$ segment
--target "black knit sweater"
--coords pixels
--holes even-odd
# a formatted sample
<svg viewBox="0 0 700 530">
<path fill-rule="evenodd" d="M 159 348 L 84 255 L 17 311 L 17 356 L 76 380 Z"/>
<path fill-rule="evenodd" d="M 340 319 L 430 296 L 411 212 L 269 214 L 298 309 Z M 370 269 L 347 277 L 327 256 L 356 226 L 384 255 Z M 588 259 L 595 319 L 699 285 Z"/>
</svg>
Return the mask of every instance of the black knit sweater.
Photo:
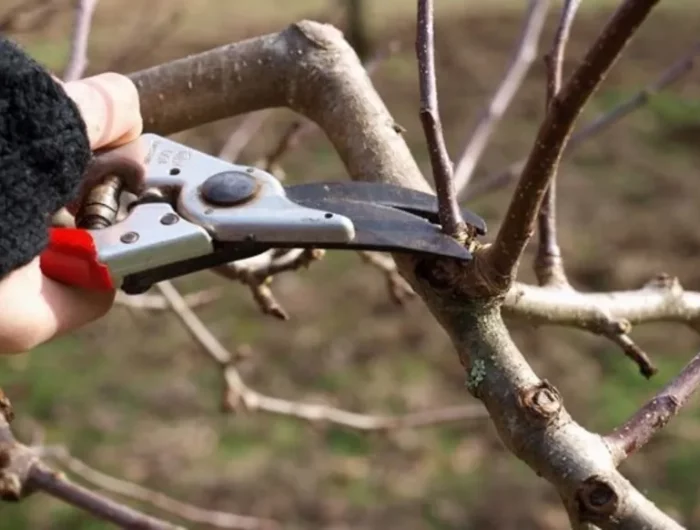
<svg viewBox="0 0 700 530">
<path fill-rule="evenodd" d="M 15 44 L 0 34 L 0 280 L 15 269 L 24 265 L 40 254 L 47 245 L 51 215 L 77 197 L 81 178 L 92 155 L 85 125 L 75 104 L 48 72 Z"/>
</svg>

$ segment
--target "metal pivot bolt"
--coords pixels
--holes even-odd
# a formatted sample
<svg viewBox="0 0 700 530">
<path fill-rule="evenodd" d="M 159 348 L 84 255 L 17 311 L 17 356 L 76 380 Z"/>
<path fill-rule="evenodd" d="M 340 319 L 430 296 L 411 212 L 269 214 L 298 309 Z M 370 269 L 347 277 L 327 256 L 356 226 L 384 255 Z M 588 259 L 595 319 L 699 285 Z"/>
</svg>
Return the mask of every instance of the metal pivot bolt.
<svg viewBox="0 0 700 530">
<path fill-rule="evenodd" d="M 260 183 L 253 177 L 245 173 L 234 171 L 226 171 L 214 175 L 208 178 L 201 186 L 200 191 L 203 199 L 211 204 L 218 206 L 232 206 L 243 203 L 255 197 L 260 189 Z"/>
</svg>

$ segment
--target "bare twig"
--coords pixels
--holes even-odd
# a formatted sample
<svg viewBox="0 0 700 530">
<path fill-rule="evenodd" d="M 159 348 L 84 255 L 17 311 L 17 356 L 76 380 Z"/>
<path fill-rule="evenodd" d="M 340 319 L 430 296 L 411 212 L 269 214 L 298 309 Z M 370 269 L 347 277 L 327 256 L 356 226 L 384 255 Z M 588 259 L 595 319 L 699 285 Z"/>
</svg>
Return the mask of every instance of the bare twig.
<svg viewBox="0 0 700 530">
<path fill-rule="evenodd" d="M 60 2 L 53 0 L 26 0 L 16 2 L 0 19 L 0 32 L 6 33 L 24 30 L 31 30 L 44 24 L 48 19 L 52 15 L 58 11 Z M 20 27 L 19 20 L 26 15 L 33 15 L 36 17 L 33 23 L 26 27 Z"/>
<path fill-rule="evenodd" d="M 67 82 L 79 79 L 83 76 L 88 64 L 87 51 L 93 14 L 99 0 L 76 0 L 75 17 L 75 21 L 71 45 L 70 57 L 63 76 L 63 80 Z"/>
<path fill-rule="evenodd" d="M 63 476 L 53 471 L 41 463 L 38 463 L 31 468 L 28 480 L 28 485 L 87 512 L 99 519 L 110 522 L 122 528 L 136 528 L 146 530 L 185 530 L 183 528 L 141 513 L 131 508 L 100 495 L 70 481 Z"/>
<path fill-rule="evenodd" d="M 483 407 L 469 405 L 443 408 L 430 411 L 411 413 L 399 416 L 369 415 L 346 411 L 323 404 L 302 403 L 268 396 L 255 391 L 246 384 L 233 363 L 233 355 L 226 349 L 187 305 L 181 295 L 170 283 L 162 282 L 158 287 L 170 304 L 174 312 L 211 359 L 221 368 L 225 383 L 224 405 L 230 410 L 236 410 L 243 406 L 245 410 L 266 412 L 272 414 L 282 415 L 313 422 L 327 422 L 364 431 L 381 431 L 393 429 L 425 427 L 443 423 L 486 418 Z"/>
<path fill-rule="evenodd" d="M 288 272 L 307 267 L 313 262 L 323 258 L 324 250 L 314 249 L 295 249 L 290 251 L 271 251 L 250 260 L 245 260 L 215 267 L 209 270 L 227 279 L 240 281 L 249 287 L 256 301 L 264 314 L 270 315 L 282 320 L 286 320 L 290 317 L 276 299 L 269 287 L 272 277 L 283 272 Z"/>
<path fill-rule="evenodd" d="M 483 111 L 464 149 L 455 169 L 454 181 L 459 196 L 467 188 L 477 165 L 492 135 L 524 80 L 537 54 L 538 42 L 543 29 L 550 2 L 546 0 L 530 0 L 527 9 L 520 37 L 512 60 L 500 85 L 489 103 Z"/>
<path fill-rule="evenodd" d="M 465 238 L 465 224 L 462 218 L 456 195 L 453 177 L 453 167 L 445 143 L 439 114 L 434 57 L 434 15 L 433 0 L 418 0 L 418 8 L 416 42 L 416 52 L 418 60 L 420 95 L 420 116 L 428 146 L 439 208 L 439 220 L 444 232 L 459 239 Z"/>
<path fill-rule="evenodd" d="M 145 530 L 175 530 L 180 528 L 169 523 L 142 513 L 77 485 L 51 469 L 42 462 L 33 450 L 15 439 L 10 427 L 13 416 L 10 401 L 0 392 L 0 499 L 18 501 L 35 492 L 40 491 L 85 511 L 99 519 L 113 523 L 122 528 L 137 528 Z"/>
<path fill-rule="evenodd" d="M 565 149 L 565 153 L 569 153 L 591 138 L 617 123 L 632 112 L 649 102 L 652 96 L 680 79 L 694 68 L 697 57 L 700 53 L 700 41 L 697 41 L 687 53 L 677 60 L 654 81 L 635 94 L 620 103 L 611 110 L 603 113 L 578 129 L 572 136 Z M 462 198 L 469 200 L 503 187 L 516 178 L 523 170 L 526 160 L 521 160 L 512 164 L 504 170 L 490 175 L 479 181 L 475 181 L 473 186 L 466 189 Z"/>
<path fill-rule="evenodd" d="M 238 126 L 228 138 L 224 145 L 219 152 L 219 158 L 230 161 L 236 161 L 240 156 L 245 147 L 249 144 L 252 138 L 262 126 L 267 119 L 273 112 L 268 109 L 247 114 Z"/>
<path fill-rule="evenodd" d="M 109 60 L 109 69 L 115 71 L 121 71 L 127 64 L 155 47 L 162 46 L 167 36 L 177 32 L 177 26 L 185 14 L 185 10 L 177 7 L 169 14 L 167 18 L 156 25 L 150 13 L 160 12 L 173 3 L 166 0 L 162 0 L 155 6 L 152 1 L 141 5 L 149 12 L 139 17 L 139 22 L 131 33 L 130 38 L 125 39 L 125 45 Z"/>
<path fill-rule="evenodd" d="M 142 503 L 146 503 L 175 516 L 193 523 L 206 525 L 224 529 L 249 530 L 271 530 L 279 527 L 274 521 L 213 510 L 208 510 L 173 499 L 160 492 L 152 490 L 136 484 L 107 475 L 89 466 L 82 461 L 72 456 L 65 447 L 41 447 L 32 448 L 42 457 L 57 461 L 62 467 L 83 480 L 101 489 Z"/>
<path fill-rule="evenodd" d="M 126 295 L 122 291 L 118 291 L 115 300 L 117 304 L 134 309 L 153 310 L 168 310 L 170 308 L 167 302 L 162 296 L 154 294 Z M 221 297 L 221 290 L 217 288 L 211 288 L 184 295 L 185 300 L 189 307 L 195 308 L 209 304 L 217 300 Z"/>
<path fill-rule="evenodd" d="M 618 464 L 649 442 L 653 435 L 664 427 L 679 411 L 696 391 L 700 385 L 700 353 L 698 353 L 684 368 L 678 375 L 622 425 L 606 437 L 606 441 L 610 445 L 615 459 Z"/>
<path fill-rule="evenodd" d="M 500 227 L 494 243 L 486 252 L 497 284 L 507 289 L 515 274 L 523 251 L 529 240 L 544 196 L 555 175 L 564 149 L 576 121 L 584 105 L 595 91 L 634 33 L 647 17 L 659 0 L 626 0 L 618 8 L 559 94 L 553 98 L 546 117 L 540 128 L 503 222 Z"/>
<path fill-rule="evenodd" d="M 415 293 L 408 282 L 402 277 L 397 268 L 395 263 L 391 257 L 377 252 L 360 251 L 358 253 L 361 259 L 366 263 L 374 267 L 383 273 L 386 279 L 388 290 L 393 301 L 398 305 L 402 305 L 407 299 L 415 296 Z"/>
<path fill-rule="evenodd" d="M 556 192 L 557 180 L 555 172 L 550 181 L 538 214 L 538 232 L 539 238 L 536 256 L 534 262 L 534 269 L 540 285 L 562 288 L 569 286 L 564 267 L 560 249 L 557 238 L 556 203 Z M 548 112 L 555 98 L 559 95 L 562 84 L 564 59 L 566 46 L 575 15 L 581 0 L 565 0 L 551 51 L 546 55 L 545 60 L 547 68 L 546 108 Z"/>
</svg>

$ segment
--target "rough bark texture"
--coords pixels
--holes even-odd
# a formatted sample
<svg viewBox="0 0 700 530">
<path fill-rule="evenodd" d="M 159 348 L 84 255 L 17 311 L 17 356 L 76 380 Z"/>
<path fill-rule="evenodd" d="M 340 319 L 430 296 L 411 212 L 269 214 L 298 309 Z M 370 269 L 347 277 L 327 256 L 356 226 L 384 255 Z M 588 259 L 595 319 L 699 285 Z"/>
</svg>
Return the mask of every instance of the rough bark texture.
<svg viewBox="0 0 700 530">
<path fill-rule="evenodd" d="M 227 117 L 264 108 L 285 106 L 310 118 L 322 128 L 341 157 L 351 179 L 391 182 L 423 190 L 430 190 L 392 118 L 373 87 L 358 58 L 336 29 L 306 20 L 289 27 L 285 31 L 226 46 L 132 74 L 139 89 L 147 132 L 168 134 Z M 468 266 L 439 261 L 422 261 L 395 256 L 401 271 L 451 338 L 466 373 L 466 388 L 484 403 L 505 445 L 558 490 L 574 526 L 583 529 L 588 521 L 605 529 L 673 529 L 681 527 L 640 494 L 618 471 L 610 450 L 602 437 L 587 431 L 570 418 L 556 389 L 536 376 L 511 339 L 501 316 L 502 297 L 483 296 L 480 258 Z"/>
</svg>

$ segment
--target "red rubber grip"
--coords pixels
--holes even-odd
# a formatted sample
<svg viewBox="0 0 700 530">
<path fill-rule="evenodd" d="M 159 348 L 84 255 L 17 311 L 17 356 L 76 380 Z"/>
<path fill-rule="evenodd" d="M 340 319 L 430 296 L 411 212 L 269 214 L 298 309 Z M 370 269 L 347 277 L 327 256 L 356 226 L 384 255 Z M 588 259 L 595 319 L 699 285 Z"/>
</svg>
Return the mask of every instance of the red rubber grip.
<svg viewBox="0 0 700 530">
<path fill-rule="evenodd" d="M 90 233 L 82 229 L 68 228 L 50 228 L 49 246 L 43 251 L 40 257 L 40 265 L 43 273 L 48 277 L 62 283 L 91 290 L 113 290 L 114 286 L 108 267 L 99 261 L 97 249 Z"/>
</svg>

